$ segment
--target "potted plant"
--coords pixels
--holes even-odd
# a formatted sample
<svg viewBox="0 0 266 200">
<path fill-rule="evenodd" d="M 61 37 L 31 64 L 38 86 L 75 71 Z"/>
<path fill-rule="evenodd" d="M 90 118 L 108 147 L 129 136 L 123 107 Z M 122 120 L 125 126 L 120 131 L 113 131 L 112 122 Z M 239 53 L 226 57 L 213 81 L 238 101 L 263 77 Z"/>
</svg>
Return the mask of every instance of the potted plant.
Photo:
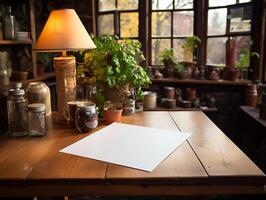
<svg viewBox="0 0 266 200">
<path fill-rule="evenodd" d="M 188 75 L 188 71 L 185 65 L 181 63 L 176 63 L 174 67 L 175 78 L 176 77 L 180 79 L 184 79 L 188 78 L 189 74 Z"/>
<path fill-rule="evenodd" d="M 166 77 L 171 77 L 171 79 L 174 75 L 174 66 L 175 66 L 177 62 L 174 56 L 173 49 L 171 48 L 166 48 L 160 55 L 159 59 L 161 63 L 163 63 L 165 67 L 164 72 L 164 73 Z"/>
<path fill-rule="evenodd" d="M 49 66 L 51 59 L 48 53 L 44 52 L 40 52 L 38 53 L 37 54 L 37 74 L 40 76 L 44 74 L 45 72 L 45 68 Z"/>
<path fill-rule="evenodd" d="M 242 50 L 242 53 L 237 61 L 236 66 L 236 67 L 240 72 L 240 78 L 241 80 L 245 80 L 247 79 L 248 69 L 250 62 L 250 57 L 254 56 L 258 58 L 259 58 L 259 54 L 256 52 L 250 52 L 250 49 L 248 48 L 246 48 Z"/>
<path fill-rule="evenodd" d="M 148 86 L 151 82 L 146 72 L 142 66 L 145 61 L 145 59 L 141 50 L 141 44 L 137 41 L 126 39 L 128 40 L 120 40 L 115 36 L 104 35 L 99 37 L 92 37 L 93 40 L 97 48 L 93 50 L 82 52 L 84 61 L 84 66 L 79 69 L 79 73 L 85 72 L 83 75 L 87 77 L 87 82 L 91 85 L 97 85 L 98 98 L 99 102 L 97 102 L 102 104 L 105 100 L 110 100 L 113 102 L 124 101 L 130 89 L 134 88 L 139 99 L 142 95 L 142 87 Z"/>
<path fill-rule="evenodd" d="M 120 122 L 121 118 L 121 117 L 123 110 L 121 105 L 116 103 L 110 103 L 104 107 L 104 119 L 107 124 L 110 124 L 114 122 Z"/>
<path fill-rule="evenodd" d="M 184 51 L 184 55 L 183 60 L 186 62 L 192 62 L 193 60 L 193 54 L 195 50 L 196 50 L 198 46 L 201 41 L 199 37 L 197 36 L 190 36 L 192 37 L 187 37 L 185 40 L 184 45 L 183 43 L 182 47 Z"/>
</svg>

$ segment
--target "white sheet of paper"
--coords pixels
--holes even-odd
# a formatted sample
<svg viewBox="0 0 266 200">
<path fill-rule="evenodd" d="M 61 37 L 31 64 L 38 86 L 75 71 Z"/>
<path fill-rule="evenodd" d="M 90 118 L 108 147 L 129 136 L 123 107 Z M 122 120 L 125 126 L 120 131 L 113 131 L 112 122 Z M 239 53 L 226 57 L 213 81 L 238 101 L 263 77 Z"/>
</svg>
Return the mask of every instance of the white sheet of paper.
<svg viewBox="0 0 266 200">
<path fill-rule="evenodd" d="M 189 137 L 191 133 L 181 133 L 176 131 L 160 129 L 117 123 L 114 123 L 86 137 L 59 151 L 61 152 L 75 155 L 116 164 L 147 171 L 151 171 L 158 165 Z"/>
</svg>

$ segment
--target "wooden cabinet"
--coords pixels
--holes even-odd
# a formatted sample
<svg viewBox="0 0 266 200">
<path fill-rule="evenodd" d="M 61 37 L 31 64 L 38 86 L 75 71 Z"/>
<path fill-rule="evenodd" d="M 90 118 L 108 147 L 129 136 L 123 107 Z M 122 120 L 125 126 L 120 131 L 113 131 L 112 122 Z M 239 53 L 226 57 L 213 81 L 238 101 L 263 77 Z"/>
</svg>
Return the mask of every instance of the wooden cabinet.
<svg viewBox="0 0 266 200">
<path fill-rule="evenodd" d="M 16 36 L 15 40 L 5 40 L 4 28 L 4 23 L 2 23 L 3 34 L 3 38 L 0 42 L 0 52 L 7 52 L 9 56 L 10 64 L 13 71 L 24 71 L 28 72 L 28 79 L 37 78 L 36 67 L 36 55 L 33 51 L 33 46 L 35 39 L 35 28 L 33 4 L 33 0 L 4 0 L 0 2 L 0 17 L 2 22 L 7 11 L 8 6 L 11 6 L 13 14 L 14 14 L 16 23 L 15 24 Z M 22 34 L 25 37 L 21 37 Z"/>
</svg>

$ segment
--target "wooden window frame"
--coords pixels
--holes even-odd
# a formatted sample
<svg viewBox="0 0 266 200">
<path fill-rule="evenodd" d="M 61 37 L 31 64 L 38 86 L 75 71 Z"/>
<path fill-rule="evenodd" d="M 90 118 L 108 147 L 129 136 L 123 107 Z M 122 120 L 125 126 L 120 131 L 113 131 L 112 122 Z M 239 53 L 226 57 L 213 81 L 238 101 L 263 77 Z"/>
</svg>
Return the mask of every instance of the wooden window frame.
<svg viewBox="0 0 266 200">
<path fill-rule="evenodd" d="M 148 55 L 148 64 L 151 66 L 159 66 L 157 65 L 152 63 L 152 40 L 157 39 L 169 39 L 170 41 L 170 48 L 173 48 L 173 43 L 175 39 L 184 39 L 189 36 L 175 36 L 173 35 L 174 29 L 173 30 L 174 22 L 174 13 L 176 12 L 189 11 L 193 11 L 193 35 L 195 35 L 195 0 L 194 0 L 192 8 L 176 9 L 175 6 L 175 0 L 172 0 L 173 4 L 173 7 L 170 9 L 161 9 L 153 10 L 152 8 L 152 4 L 150 1 L 149 8 L 149 40 L 149 45 L 148 50 L 149 48 Z M 171 22 L 170 32 L 170 36 L 163 37 L 161 36 L 152 36 L 152 13 L 156 13 L 157 12 L 170 12 Z"/>
</svg>

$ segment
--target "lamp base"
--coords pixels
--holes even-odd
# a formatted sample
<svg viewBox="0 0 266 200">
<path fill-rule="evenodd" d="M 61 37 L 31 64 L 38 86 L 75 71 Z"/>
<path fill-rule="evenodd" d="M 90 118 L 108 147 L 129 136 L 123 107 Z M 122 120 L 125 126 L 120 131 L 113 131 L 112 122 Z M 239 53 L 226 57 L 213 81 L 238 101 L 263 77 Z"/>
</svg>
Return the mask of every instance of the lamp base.
<svg viewBox="0 0 266 200">
<path fill-rule="evenodd" d="M 55 57 L 54 60 L 54 65 L 56 77 L 56 83 L 57 105 L 57 111 L 55 117 L 53 117 L 54 121 L 61 123 L 67 124 L 67 118 L 65 114 L 66 113 L 68 112 L 67 103 L 67 102 L 72 101 L 76 99 L 76 68 L 75 57 Z"/>
</svg>

